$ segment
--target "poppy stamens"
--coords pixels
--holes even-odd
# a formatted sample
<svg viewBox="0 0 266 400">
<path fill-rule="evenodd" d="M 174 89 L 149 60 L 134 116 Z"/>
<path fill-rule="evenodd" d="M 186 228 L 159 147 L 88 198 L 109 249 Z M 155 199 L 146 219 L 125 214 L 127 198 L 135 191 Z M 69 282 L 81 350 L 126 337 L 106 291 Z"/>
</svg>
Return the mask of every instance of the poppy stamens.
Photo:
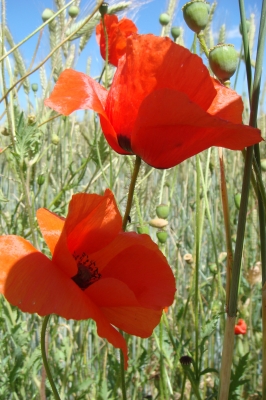
<svg viewBox="0 0 266 400">
<path fill-rule="evenodd" d="M 76 255 L 74 252 L 73 256 L 77 262 L 78 272 L 75 276 L 71 278 L 82 290 L 84 290 L 91 285 L 96 282 L 100 279 L 101 275 L 98 271 L 95 261 L 90 260 L 86 254 L 87 253 L 83 253 L 80 255 Z"/>
</svg>

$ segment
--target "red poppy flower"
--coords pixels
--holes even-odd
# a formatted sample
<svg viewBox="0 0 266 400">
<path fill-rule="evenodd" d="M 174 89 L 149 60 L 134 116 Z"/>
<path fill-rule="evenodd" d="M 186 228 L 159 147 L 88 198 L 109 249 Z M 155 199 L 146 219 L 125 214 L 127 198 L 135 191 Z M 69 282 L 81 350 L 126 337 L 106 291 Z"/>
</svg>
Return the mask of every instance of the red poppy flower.
<svg viewBox="0 0 266 400">
<path fill-rule="evenodd" d="M 137 33 L 137 28 L 131 20 L 124 18 L 118 22 L 118 17 L 115 15 L 106 15 L 104 16 L 104 20 L 108 37 L 108 61 L 116 67 L 120 58 L 124 55 L 126 48 L 126 41 L 127 37 L 134 33 Z M 102 58 L 105 60 L 106 56 L 106 49 L 105 36 L 103 26 L 101 21 L 96 27 L 96 38 L 99 45 Z"/>
<path fill-rule="evenodd" d="M 99 336 L 105 338 L 116 347 L 121 348 L 125 357 L 125 367 L 127 363 L 127 346 L 123 337 L 114 326 L 128 333 L 142 337 L 150 336 L 155 326 L 159 323 L 164 307 L 172 304 L 175 291 L 175 282 L 173 274 L 164 256 L 148 235 L 140 235 L 130 232 L 126 233 L 121 231 L 122 221 L 111 191 L 107 190 L 103 196 L 95 194 L 77 194 L 72 197 L 66 219 L 60 217 L 44 208 L 38 210 L 37 217 L 42 234 L 52 254 L 51 260 L 20 236 L 0 236 L 1 269 L 0 280 L 0 290 L 11 304 L 19 307 L 23 312 L 36 313 L 42 316 L 54 313 L 68 319 L 78 320 L 91 318 L 96 321 Z"/>
<path fill-rule="evenodd" d="M 127 40 L 126 53 L 120 60 L 109 92 L 91 78 L 82 73 L 67 69 L 61 74 L 49 99 L 45 100 L 45 104 L 62 114 L 67 115 L 78 109 L 91 109 L 99 114 L 102 129 L 109 144 L 119 154 L 136 154 L 153 167 L 160 168 L 171 168 L 184 160 L 212 146 L 220 146 L 235 150 L 240 150 L 262 140 L 259 130 L 242 125 L 242 116 L 243 104 L 241 98 L 232 90 L 223 86 L 211 78 L 207 69 L 200 58 L 167 38 L 156 37 L 152 35 L 132 35 Z"/>
<path fill-rule="evenodd" d="M 242 334 L 246 334 L 247 332 L 247 327 L 246 323 L 243 319 L 239 319 L 237 324 L 235 326 L 235 334 L 237 335 Z"/>
</svg>

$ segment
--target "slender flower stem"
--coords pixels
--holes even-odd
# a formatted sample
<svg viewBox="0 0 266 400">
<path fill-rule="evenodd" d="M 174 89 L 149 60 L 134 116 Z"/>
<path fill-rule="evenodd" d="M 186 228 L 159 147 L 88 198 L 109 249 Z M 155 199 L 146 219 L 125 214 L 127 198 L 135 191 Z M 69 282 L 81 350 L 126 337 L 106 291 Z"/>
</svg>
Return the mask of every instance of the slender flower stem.
<svg viewBox="0 0 266 400">
<path fill-rule="evenodd" d="M 138 156 L 136 156 L 134 168 L 129 189 L 127 201 L 126 210 L 124 215 L 122 228 L 125 232 L 127 224 L 129 216 L 130 216 L 130 210 L 131 210 L 134 193 L 134 191 L 141 163 L 141 158 Z"/>
<path fill-rule="evenodd" d="M 51 315 L 48 315 L 44 317 L 41 333 L 41 350 L 43 361 L 43 362 L 47 376 L 49 380 L 54 396 L 56 400 L 60 400 L 60 397 L 57 390 L 54 382 L 52 376 L 48 363 L 46 354 L 45 343 L 46 329 L 50 316 Z"/>
<path fill-rule="evenodd" d="M 199 314 L 198 310 L 199 296 L 199 276 L 200 254 L 200 197 L 200 160 L 199 155 L 196 155 L 196 236 L 195 234 L 196 240 L 196 249 L 195 272 L 195 303 L 194 301 L 195 306 L 194 311 L 195 309 L 195 358 L 196 372 L 195 370 L 196 377 L 198 380 L 199 358 Z"/>
<path fill-rule="evenodd" d="M 106 53 L 105 56 L 105 87 L 107 90 L 108 86 L 108 36 L 106 27 L 104 19 L 104 16 L 102 16 L 101 19 L 103 27 L 105 40 L 106 51 L 104 52 Z"/>
<path fill-rule="evenodd" d="M 120 348 L 120 363 L 121 381 L 121 385 L 123 400 L 127 400 L 126 389 L 125 377 L 124 362 L 124 356 L 122 351 Z M 119 332 L 122 334 L 124 334 L 121 331 Z"/>
</svg>

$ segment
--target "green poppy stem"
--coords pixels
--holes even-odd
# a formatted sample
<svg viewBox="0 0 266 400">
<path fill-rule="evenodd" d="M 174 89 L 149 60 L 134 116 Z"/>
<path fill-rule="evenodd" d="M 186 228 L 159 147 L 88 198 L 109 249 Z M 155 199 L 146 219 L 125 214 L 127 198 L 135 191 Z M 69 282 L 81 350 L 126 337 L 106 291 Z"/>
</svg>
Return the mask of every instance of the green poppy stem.
<svg viewBox="0 0 266 400">
<path fill-rule="evenodd" d="M 126 389 L 125 377 L 124 362 L 124 356 L 122 351 L 120 348 L 120 366 L 121 378 L 121 382 L 122 396 L 123 400 L 127 400 Z M 120 333 L 122 334 L 121 330 Z"/>
<path fill-rule="evenodd" d="M 105 40 L 106 47 L 105 56 L 105 87 L 107 90 L 108 86 L 108 36 L 106 27 L 104 19 L 104 16 L 102 16 L 101 19 L 103 27 Z"/>
<path fill-rule="evenodd" d="M 122 228 L 124 232 L 126 229 L 127 223 L 129 219 L 133 199 L 134 195 L 134 191 L 138 175 L 140 168 L 141 162 L 141 158 L 138 156 L 136 156 L 134 168 L 133 173 L 131 179 L 128 195 L 126 209 L 123 220 L 123 223 Z"/>
<path fill-rule="evenodd" d="M 60 400 L 60 396 L 59 395 L 52 377 L 52 375 L 49 367 L 47 358 L 46 353 L 45 343 L 46 329 L 50 316 L 51 315 L 46 315 L 48 316 L 45 316 L 43 321 L 41 333 L 41 352 L 43 360 L 43 363 L 45 368 L 46 374 L 49 380 L 54 396 L 56 400 Z"/>
</svg>

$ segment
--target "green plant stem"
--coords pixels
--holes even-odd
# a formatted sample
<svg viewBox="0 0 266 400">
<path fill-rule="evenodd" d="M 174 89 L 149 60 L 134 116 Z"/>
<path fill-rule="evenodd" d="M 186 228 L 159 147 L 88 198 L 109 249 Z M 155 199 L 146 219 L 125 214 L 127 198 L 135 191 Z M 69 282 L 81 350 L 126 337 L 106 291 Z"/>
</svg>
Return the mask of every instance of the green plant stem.
<svg viewBox="0 0 266 400">
<path fill-rule="evenodd" d="M 199 357 L 199 314 L 198 310 L 199 304 L 199 276 L 200 254 L 200 196 L 200 179 L 201 181 L 200 172 L 200 160 L 199 155 L 196 155 L 196 231 L 195 235 L 196 241 L 196 248 L 195 271 L 195 299 L 194 303 L 195 317 L 195 361 L 196 369 L 195 374 L 198 379 Z"/>
<path fill-rule="evenodd" d="M 104 19 L 104 16 L 102 16 L 101 19 L 103 27 L 105 40 L 106 49 L 105 54 L 105 87 L 107 90 L 108 86 L 108 36 L 106 27 Z"/>
<path fill-rule="evenodd" d="M 60 400 L 60 397 L 57 390 L 54 382 L 52 376 L 48 363 L 46 353 L 45 343 L 46 329 L 50 316 L 51 315 L 46 315 L 48 316 L 45 316 L 43 321 L 41 333 L 41 350 L 43 362 L 47 376 L 49 380 L 54 396 L 56 400 Z"/>
<path fill-rule="evenodd" d="M 122 351 L 120 348 L 120 364 L 121 382 L 122 396 L 123 400 L 127 400 L 126 389 L 125 377 L 124 362 L 124 356 Z M 121 334 L 123 333 L 121 332 L 120 332 Z"/>
<path fill-rule="evenodd" d="M 133 173 L 131 179 L 128 195 L 126 209 L 123 220 L 122 228 L 125 232 L 127 224 L 129 216 L 130 216 L 130 210 L 131 210 L 134 193 L 134 191 L 138 175 L 141 163 L 141 158 L 138 156 L 136 156 L 134 168 Z"/>
<path fill-rule="evenodd" d="M 27 73 L 17 81 L 5 92 L 4 96 L 0 99 L 0 104 L 6 97 L 14 88 L 18 84 L 33 73 L 37 71 L 41 66 L 45 64 L 48 59 L 62 46 L 67 42 L 69 41 L 71 37 L 87 23 L 95 14 L 98 10 L 99 8 L 102 4 L 104 0 L 100 0 L 99 4 L 96 6 L 88 18 L 85 19 L 83 24 L 80 26 L 62 41 L 48 54 L 40 64 L 38 64 L 36 68 L 35 68 L 31 71 Z"/>
</svg>

